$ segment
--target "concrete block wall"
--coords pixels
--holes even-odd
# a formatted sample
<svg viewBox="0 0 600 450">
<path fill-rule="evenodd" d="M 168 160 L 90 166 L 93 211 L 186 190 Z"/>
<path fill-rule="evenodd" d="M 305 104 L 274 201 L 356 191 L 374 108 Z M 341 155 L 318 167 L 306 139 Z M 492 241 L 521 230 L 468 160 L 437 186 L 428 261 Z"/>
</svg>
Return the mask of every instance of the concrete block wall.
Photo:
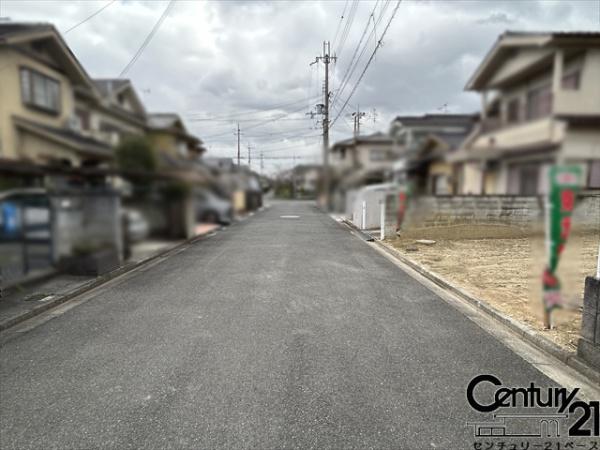
<svg viewBox="0 0 600 450">
<path fill-rule="evenodd" d="M 594 231 L 600 230 L 600 193 L 588 192 L 590 193 L 584 193 L 579 196 L 573 214 L 573 227 L 580 227 Z"/>
<path fill-rule="evenodd" d="M 83 242 L 93 244 L 111 244 L 121 255 L 122 247 L 122 239 L 120 213 L 121 207 L 120 198 L 116 192 L 102 192 L 72 191 L 74 192 L 59 192 L 51 193 L 50 198 L 52 213 L 52 221 L 53 261 L 58 262 L 62 257 L 71 255 L 74 247 Z"/>
<path fill-rule="evenodd" d="M 585 282 L 584 301 L 582 317 L 582 322 L 581 337 L 578 344 L 578 356 L 594 367 L 600 370 L 600 280 L 593 277 L 587 277 Z"/>
<path fill-rule="evenodd" d="M 414 226 L 444 226 L 462 224 L 479 224 L 498 223 L 525 226 L 541 218 L 541 208 L 537 197 L 495 196 L 427 196 L 410 199 L 405 222 L 407 228 Z"/>
<path fill-rule="evenodd" d="M 409 229 L 415 227 L 439 227 L 455 225 L 474 225 L 478 224 L 495 225 L 506 225 L 524 228 L 531 228 L 537 224 L 542 224 L 544 217 L 543 209 L 544 207 L 542 197 L 504 196 L 423 196 L 410 199 L 403 229 Z M 579 196 L 573 216 L 573 227 L 600 229 L 600 194 L 585 194 Z"/>
</svg>

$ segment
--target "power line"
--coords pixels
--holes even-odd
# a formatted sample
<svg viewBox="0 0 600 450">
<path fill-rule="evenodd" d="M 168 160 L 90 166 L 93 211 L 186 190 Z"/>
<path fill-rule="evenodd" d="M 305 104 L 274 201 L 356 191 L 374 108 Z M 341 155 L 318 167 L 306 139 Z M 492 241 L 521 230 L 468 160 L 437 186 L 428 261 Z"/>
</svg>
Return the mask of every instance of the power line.
<svg viewBox="0 0 600 450">
<path fill-rule="evenodd" d="M 305 109 L 305 105 L 302 105 L 302 107 L 291 111 L 286 113 L 283 113 L 278 116 L 270 118 L 244 128 L 244 131 L 268 124 L 276 121 L 285 120 L 285 117 Z M 208 139 L 216 137 L 220 137 L 229 134 L 229 132 L 223 132 L 215 135 L 207 136 L 203 139 Z M 306 118 L 301 119 L 295 119 L 298 120 L 306 120 Z"/>
<path fill-rule="evenodd" d="M 344 121 L 343 123 L 345 124 L 348 129 L 352 132 L 354 132 L 353 128 L 346 117 L 343 117 Z M 337 105 L 333 104 L 332 105 L 332 109 L 337 112 L 339 112 L 339 109 Z"/>
<path fill-rule="evenodd" d="M 349 14 L 348 20 L 346 23 L 340 39 L 340 42 L 336 50 L 335 55 L 341 55 L 346 41 L 351 29 L 358 6 L 358 0 L 354 0 L 351 7 Z"/>
<path fill-rule="evenodd" d="M 300 147 L 305 146 L 315 145 L 321 137 L 320 133 L 317 135 L 312 135 L 298 136 L 294 138 L 299 140 L 310 141 L 309 143 L 305 142 L 301 144 L 295 144 L 291 146 L 286 146 L 282 147 L 276 143 L 269 144 L 269 146 L 274 148 L 264 148 L 262 145 L 261 148 L 266 152 L 277 152 L 289 148 L 296 148 Z"/>
<path fill-rule="evenodd" d="M 311 128 L 306 128 L 302 127 L 304 128 L 294 128 L 289 130 L 278 132 L 269 133 L 257 134 L 251 134 L 251 137 L 256 138 L 272 138 L 273 136 L 288 135 L 286 134 L 301 132 L 301 131 L 305 131 L 314 130 Z M 287 137 L 283 136 L 284 140 Z"/>
<path fill-rule="evenodd" d="M 119 75 L 119 78 L 123 77 L 126 74 L 139 58 L 154 36 L 159 29 L 164 20 L 167 16 L 174 3 L 175 0 L 170 0 L 169 3 L 149 33 L 144 40 L 141 45 L 132 58 L 123 69 Z"/>
<path fill-rule="evenodd" d="M 311 159 L 315 157 L 313 155 L 309 155 L 301 156 L 293 155 L 291 156 L 273 156 L 269 157 L 267 156 L 263 156 L 262 159 L 267 160 L 276 160 L 295 159 Z"/>
<path fill-rule="evenodd" d="M 334 37 L 332 41 L 334 48 L 336 43 L 338 34 L 341 26 L 342 21 L 343 23 L 344 15 L 345 14 L 349 1 L 350 0 L 346 0 L 342 13 L 340 17 L 340 21 L 338 23 Z"/>
<path fill-rule="evenodd" d="M 372 36 L 374 36 L 374 29 L 369 34 L 357 58 L 356 56 L 367 32 L 368 31 L 371 20 L 375 23 L 374 15 L 377 4 L 376 3 L 365 25 L 365 28 L 362 35 L 344 75 L 337 94 L 333 100 L 335 103 L 342 95 L 359 64 L 367 48 L 367 46 Z M 390 2 L 390 0 L 386 0 L 385 5 L 384 3 L 380 9 L 377 21 L 377 25 L 381 22 L 386 12 Z"/>
<path fill-rule="evenodd" d="M 258 123 L 259 124 L 254 124 L 248 127 L 246 127 L 246 130 L 254 128 L 273 122 L 284 119 L 287 116 L 300 111 L 305 110 L 305 105 L 302 105 L 302 107 L 298 109 L 293 110 L 287 113 L 283 113 L 277 117 L 273 118 L 270 118 Z M 306 120 L 306 118 L 303 118 L 299 120 Z"/>
<path fill-rule="evenodd" d="M 229 118 L 235 118 L 234 120 L 238 121 L 237 117 L 243 116 L 249 114 L 259 114 L 259 113 L 273 110 L 280 109 L 302 103 L 306 101 L 315 99 L 321 95 L 314 95 L 308 98 L 309 99 L 305 98 L 291 102 L 268 106 L 269 107 L 251 109 L 247 111 L 243 112 L 234 113 L 226 115 L 219 115 L 207 118 L 192 118 L 195 120 L 200 121 L 205 120 L 210 121 L 215 120 L 225 120 Z M 202 114 L 200 113 L 195 113 L 191 112 L 185 115 L 191 116 L 195 114 Z"/>
<path fill-rule="evenodd" d="M 65 35 L 91 19 L 102 12 L 103 11 L 111 5 L 117 1 L 115 0 L 111 0 L 110 2 L 104 5 L 99 9 L 78 23 L 71 27 L 62 33 Z"/>
<path fill-rule="evenodd" d="M 309 149 L 317 149 L 317 150 L 314 155 L 319 155 L 320 157 L 319 152 L 317 146 L 319 145 L 319 141 L 315 141 L 313 142 L 312 142 L 301 144 L 291 146 L 283 147 L 276 149 L 264 150 L 264 154 L 271 154 L 283 151 L 287 151 L 289 150 L 302 148 Z"/>
<path fill-rule="evenodd" d="M 370 14 L 367 19 L 367 23 L 366 23 L 360 39 L 357 45 L 342 77 L 342 81 L 340 83 L 340 89 L 337 93 L 341 92 L 341 89 L 344 88 L 347 82 L 347 78 L 353 65 L 354 61 L 359 50 L 362 44 L 368 30 L 371 19 L 374 15 L 376 9 L 379 2 L 379 0 L 377 0 Z M 334 104 L 337 98 L 337 94 L 333 100 Z"/>
<path fill-rule="evenodd" d="M 338 114 L 331 124 L 332 127 L 343 112 L 349 101 L 357 89 L 369 66 L 373 60 L 376 54 L 378 49 L 380 48 L 384 38 L 396 14 L 402 0 L 398 0 L 395 9 L 394 9 L 390 18 L 387 23 L 385 28 L 374 50 L 366 64 L 362 72 L 353 88 Z"/>
</svg>

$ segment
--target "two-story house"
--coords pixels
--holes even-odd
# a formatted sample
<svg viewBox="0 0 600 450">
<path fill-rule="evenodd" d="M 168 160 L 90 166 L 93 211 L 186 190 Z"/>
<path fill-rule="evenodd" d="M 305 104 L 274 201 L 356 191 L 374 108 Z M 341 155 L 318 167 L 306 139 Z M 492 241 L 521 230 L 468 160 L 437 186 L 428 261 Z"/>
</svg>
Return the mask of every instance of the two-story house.
<svg viewBox="0 0 600 450">
<path fill-rule="evenodd" d="M 90 98 L 98 98 L 99 93 L 94 83 L 53 26 L 48 24 L 1 23 L 0 28 L 0 164 L 17 164 L 53 165 L 77 167 L 84 165 L 97 165 L 110 162 L 113 156 L 111 145 L 80 131 L 80 121 L 76 114 L 77 95 L 84 95 Z"/>
<path fill-rule="evenodd" d="M 476 120 L 476 115 L 460 114 L 427 114 L 419 116 L 398 116 L 391 123 L 390 132 L 399 156 L 394 165 L 394 180 L 401 184 L 410 184 L 413 194 L 451 194 L 456 193 L 456 177 L 454 171 L 453 163 L 448 160 L 449 156 L 459 149 L 465 139 L 472 133 Z"/>
<path fill-rule="evenodd" d="M 453 160 L 459 163 L 459 192 L 463 194 L 499 194 L 536 195 L 544 192 L 547 184 L 547 167 L 552 164 L 578 164 L 583 168 L 585 189 L 600 189 L 600 32 L 572 32 L 544 33 L 508 32 L 502 34 L 467 83 L 466 90 L 480 92 L 482 97 L 481 119 L 476 131 L 453 156 Z"/>
<path fill-rule="evenodd" d="M 394 150 L 393 142 L 389 135 L 379 132 L 370 135 L 358 136 L 334 143 L 330 150 L 330 163 L 333 173 L 338 177 L 346 178 L 349 177 L 353 180 L 364 184 L 368 184 L 380 182 L 384 179 L 385 173 L 391 169 L 391 164 L 398 157 Z"/>
<path fill-rule="evenodd" d="M 137 136 L 146 134 L 146 112 L 144 106 L 130 81 L 126 79 L 93 79 L 94 84 L 100 96 L 90 97 L 86 92 L 76 91 L 75 117 L 77 118 L 80 131 L 85 134 L 114 146 L 118 145 L 122 139 L 128 136 Z"/>
<path fill-rule="evenodd" d="M 334 143 L 330 150 L 329 160 L 331 173 L 330 184 L 332 191 L 331 203 L 335 210 L 346 210 L 352 201 L 352 196 L 348 197 L 348 193 L 356 190 L 364 186 L 382 183 L 390 176 L 393 164 L 397 157 L 391 137 L 384 133 L 379 132 L 369 135 L 358 135 L 351 138 Z"/>
</svg>

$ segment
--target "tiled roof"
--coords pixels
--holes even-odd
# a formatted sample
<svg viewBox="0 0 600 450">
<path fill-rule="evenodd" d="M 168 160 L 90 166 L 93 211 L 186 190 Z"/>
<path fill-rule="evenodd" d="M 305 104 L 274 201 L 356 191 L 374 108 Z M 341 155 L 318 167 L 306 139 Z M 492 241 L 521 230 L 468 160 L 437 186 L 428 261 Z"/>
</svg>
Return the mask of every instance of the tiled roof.
<svg viewBox="0 0 600 450">
<path fill-rule="evenodd" d="M 38 132 L 45 133 L 48 137 L 53 136 L 68 142 L 80 151 L 108 157 L 112 156 L 113 152 L 112 146 L 108 144 L 88 136 L 83 135 L 67 128 L 60 128 L 44 125 L 21 118 L 14 118 L 17 122 L 22 124 L 33 131 L 38 130 Z"/>
<path fill-rule="evenodd" d="M 548 36 L 549 37 L 557 37 L 566 38 L 570 37 L 577 38 L 596 38 L 600 37 L 600 32 L 596 31 L 513 31 L 509 30 L 502 34 L 505 36 L 542 37 Z"/>
<path fill-rule="evenodd" d="M 9 22 L 5 23 L 0 21 L 0 38 L 10 35 L 33 32 L 46 31 L 52 30 L 54 28 L 51 24 L 47 23 L 29 23 Z"/>
<path fill-rule="evenodd" d="M 470 127 L 475 122 L 477 115 L 473 114 L 426 114 L 421 116 L 397 116 L 393 121 L 399 121 L 402 125 L 407 126 L 459 126 Z"/>
<path fill-rule="evenodd" d="M 174 113 L 149 113 L 148 116 L 148 123 L 150 127 L 159 129 L 166 128 L 174 127 L 177 121 L 181 122 L 181 123 L 185 131 L 185 127 L 178 114 Z"/>
<path fill-rule="evenodd" d="M 369 135 L 361 135 L 347 139 L 335 142 L 332 147 L 341 147 L 354 145 L 360 143 L 385 143 L 392 142 L 391 137 L 387 134 L 381 132 L 377 132 Z"/>
</svg>

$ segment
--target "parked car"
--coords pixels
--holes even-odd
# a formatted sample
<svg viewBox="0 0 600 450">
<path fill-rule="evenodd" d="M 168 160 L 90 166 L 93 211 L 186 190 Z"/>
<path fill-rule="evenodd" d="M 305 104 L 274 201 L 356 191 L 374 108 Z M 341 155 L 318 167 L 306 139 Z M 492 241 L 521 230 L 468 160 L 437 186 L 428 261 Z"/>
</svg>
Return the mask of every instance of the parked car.
<svg viewBox="0 0 600 450">
<path fill-rule="evenodd" d="M 194 193 L 195 197 L 196 217 L 198 221 L 203 222 L 225 224 L 231 223 L 233 216 L 231 202 L 218 196 L 211 191 L 207 190 L 199 190 Z"/>
</svg>

